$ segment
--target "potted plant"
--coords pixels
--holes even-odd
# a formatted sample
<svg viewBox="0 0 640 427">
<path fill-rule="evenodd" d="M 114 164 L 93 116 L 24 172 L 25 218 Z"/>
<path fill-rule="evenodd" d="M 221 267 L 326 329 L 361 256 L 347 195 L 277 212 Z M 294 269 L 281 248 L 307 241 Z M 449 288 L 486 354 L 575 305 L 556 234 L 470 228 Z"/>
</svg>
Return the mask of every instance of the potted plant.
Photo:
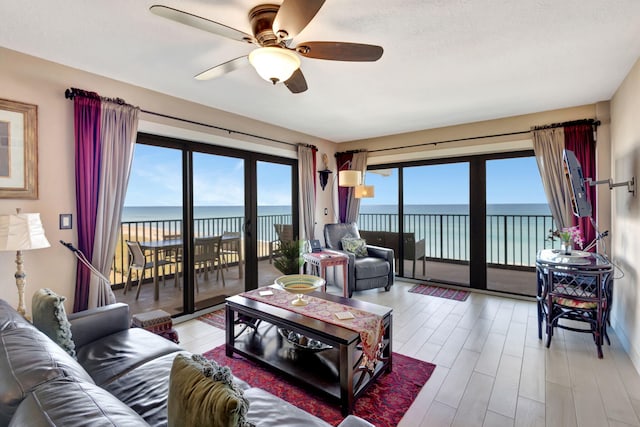
<svg viewBox="0 0 640 427">
<path fill-rule="evenodd" d="M 298 274 L 303 263 L 302 252 L 302 248 L 303 242 L 299 240 L 292 240 L 290 241 L 280 241 L 280 246 L 278 250 L 278 256 L 274 259 L 273 263 L 276 268 L 285 275 Z"/>
<path fill-rule="evenodd" d="M 584 243 L 584 239 L 582 235 L 578 226 L 562 228 L 562 230 L 556 230 L 554 231 L 550 230 L 551 233 L 548 240 L 554 241 L 556 237 L 560 239 L 561 247 L 561 252 L 566 255 L 571 255 L 573 244 L 575 244 L 581 248 L 582 248 Z"/>
</svg>

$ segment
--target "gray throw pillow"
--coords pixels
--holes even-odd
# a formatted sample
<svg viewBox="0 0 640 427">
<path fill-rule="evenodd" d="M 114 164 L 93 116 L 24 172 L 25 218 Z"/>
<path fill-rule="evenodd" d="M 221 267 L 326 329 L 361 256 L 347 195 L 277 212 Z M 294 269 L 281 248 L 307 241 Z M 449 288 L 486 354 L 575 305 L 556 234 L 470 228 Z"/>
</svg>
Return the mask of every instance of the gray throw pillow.
<svg viewBox="0 0 640 427">
<path fill-rule="evenodd" d="M 71 326 L 67 318 L 66 312 L 63 304 L 66 298 L 58 295 L 49 289 L 44 288 L 39 290 L 34 293 L 32 300 L 33 324 L 42 332 L 55 342 L 74 358 L 76 357 L 75 346 L 72 337 Z"/>
<path fill-rule="evenodd" d="M 215 361 L 210 361 L 199 355 L 186 355 L 180 354 L 175 357 L 170 374 L 168 405 L 168 427 L 187 427 L 191 426 L 208 427 L 250 427 L 254 425 L 246 420 L 249 404 L 242 391 L 233 381 L 233 377 L 228 367 L 220 367 Z"/>
<path fill-rule="evenodd" d="M 341 241 L 343 249 L 348 252 L 352 253 L 356 255 L 356 257 L 368 257 L 368 252 L 366 246 L 366 241 L 363 239 L 352 237 L 344 237 Z"/>
</svg>

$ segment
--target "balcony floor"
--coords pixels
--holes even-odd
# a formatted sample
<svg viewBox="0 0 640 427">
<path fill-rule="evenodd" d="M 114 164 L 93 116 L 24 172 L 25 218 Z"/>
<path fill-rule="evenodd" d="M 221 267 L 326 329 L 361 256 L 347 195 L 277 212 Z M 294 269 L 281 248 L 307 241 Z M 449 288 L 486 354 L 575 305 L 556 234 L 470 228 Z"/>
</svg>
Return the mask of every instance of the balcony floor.
<svg viewBox="0 0 640 427">
<path fill-rule="evenodd" d="M 163 284 L 161 277 L 159 283 L 159 299 L 155 302 L 152 282 L 143 283 L 139 298 L 135 300 L 137 281 L 132 282 L 132 289 L 125 294 L 122 289 L 114 290 L 117 301 L 129 304 L 132 313 L 139 313 L 159 309 L 174 315 L 182 313 L 183 297 L 181 278 L 179 278 L 177 287 L 173 277 L 167 277 Z M 207 281 L 202 273 L 198 275 L 198 291 L 196 295 L 196 306 L 197 310 L 221 304 L 226 297 L 240 293 L 244 291 L 244 281 L 238 278 L 238 268 L 231 266 L 228 271 L 224 270 L 225 286 L 221 280 L 216 280 L 216 273 L 210 273 Z M 487 274 L 489 283 L 488 290 L 535 296 L 535 273 L 512 270 L 489 268 Z M 425 273 L 423 277 L 421 261 L 416 263 L 416 280 L 428 280 L 449 282 L 469 285 L 469 268 L 465 265 L 427 261 Z M 282 274 L 264 259 L 258 263 L 260 286 L 265 286 L 273 283 L 274 279 Z M 405 261 L 405 275 L 411 276 L 413 266 L 411 261 Z M 341 289 L 330 287 L 329 292 L 341 293 Z M 334 277 L 329 271 L 328 278 Z"/>
</svg>

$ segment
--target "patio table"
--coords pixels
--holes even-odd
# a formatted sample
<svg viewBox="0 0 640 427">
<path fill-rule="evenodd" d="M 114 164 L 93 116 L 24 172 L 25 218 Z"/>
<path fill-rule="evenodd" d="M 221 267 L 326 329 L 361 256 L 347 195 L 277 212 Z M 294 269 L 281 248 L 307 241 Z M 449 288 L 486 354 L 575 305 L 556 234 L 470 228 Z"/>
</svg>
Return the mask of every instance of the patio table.
<svg viewBox="0 0 640 427">
<path fill-rule="evenodd" d="M 159 259 L 159 253 L 166 250 L 177 249 L 183 246 L 183 239 L 166 239 L 168 240 L 163 240 L 140 242 L 139 243 L 143 251 L 149 251 L 152 253 L 153 267 L 154 293 L 154 300 L 159 300 L 159 282 L 158 284 L 159 267 L 158 263 Z M 221 237 L 222 245 L 233 243 L 237 244 L 238 250 L 238 268 L 239 278 L 243 279 L 243 265 L 244 261 L 242 257 L 241 243 L 241 239 L 240 235 L 226 234 Z"/>
</svg>

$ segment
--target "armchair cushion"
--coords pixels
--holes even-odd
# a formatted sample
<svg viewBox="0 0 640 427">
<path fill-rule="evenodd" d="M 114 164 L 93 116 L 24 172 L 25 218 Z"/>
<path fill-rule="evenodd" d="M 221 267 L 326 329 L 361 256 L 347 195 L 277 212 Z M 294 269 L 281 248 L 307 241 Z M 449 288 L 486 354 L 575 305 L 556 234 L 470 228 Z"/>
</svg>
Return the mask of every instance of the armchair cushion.
<svg viewBox="0 0 640 427">
<path fill-rule="evenodd" d="M 389 275 L 390 265 L 384 258 L 364 257 L 355 259 L 355 273 L 357 279 L 367 279 Z"/>
<path fill-rule="evenodd" d="M 354 237 L 346 237 L 341 238 L 341 243 L 344 251 L 352 253 L 358 257 L 367 257 L 368 255 L 366 244 L 366 240 Z"/>
</svg>

